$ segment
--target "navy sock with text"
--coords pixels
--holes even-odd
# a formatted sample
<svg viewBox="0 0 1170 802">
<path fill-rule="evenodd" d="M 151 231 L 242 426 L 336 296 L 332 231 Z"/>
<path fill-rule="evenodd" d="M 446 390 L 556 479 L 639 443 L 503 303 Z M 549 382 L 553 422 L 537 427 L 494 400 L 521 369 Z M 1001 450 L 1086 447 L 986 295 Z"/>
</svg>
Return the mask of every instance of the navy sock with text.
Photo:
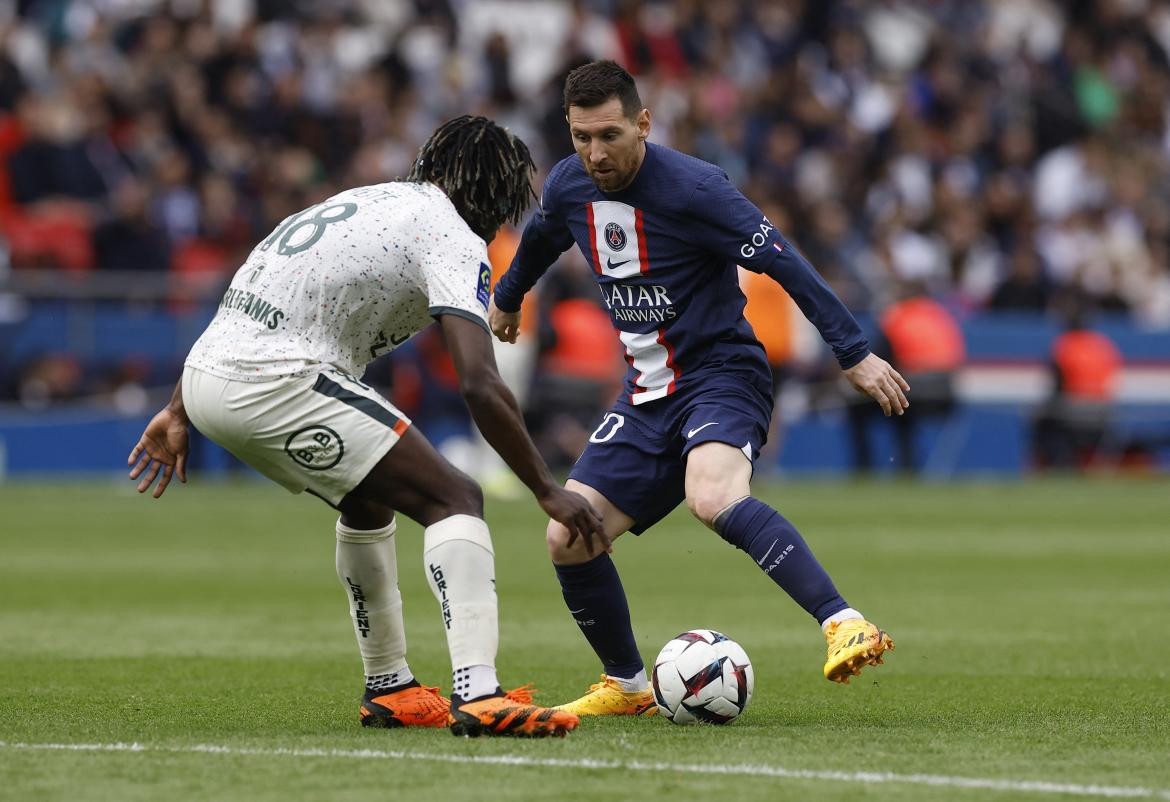
<svg viewBox="0 0 1170 802">
<path fill-rule="evenodd" d="M 554 565 L 566 604 L 582 632 L 603 664 L 605 673 L 613 677 L 631 678 L 644 668 L 632 629 L 627 601 L 616 567 L 608 554 L 604 553 L 588 562 L 570 565 Z"/>
<path fill-rule="evenodd" d="M 849 607 L 794 525 L 767 504 L 749 496 L 716 517 L 714 527 L 723 539 L 748 554 L 767 575 L 820 623 L 833 614 Z"/>
</svg>

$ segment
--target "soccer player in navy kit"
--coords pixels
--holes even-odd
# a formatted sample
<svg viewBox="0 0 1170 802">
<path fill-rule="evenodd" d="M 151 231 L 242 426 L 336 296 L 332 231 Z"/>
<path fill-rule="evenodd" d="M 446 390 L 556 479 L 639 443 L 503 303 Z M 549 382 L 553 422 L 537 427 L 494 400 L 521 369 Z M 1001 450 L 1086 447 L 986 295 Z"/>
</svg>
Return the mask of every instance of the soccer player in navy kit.
<svg viewBox="0 0 1170 802">
<path fill-rule="evenodd" d="M 651 112 L 643 108 L 632 77 L 613 61 L 598 61 L 573 70 L 565 84 L 564 105 L 577 156 L 561 160 L 547 176 L 539 212 L 526 227 L 515 260 L 497 285 L 489 309 L 489 325 L 500 340 L 515 341 L 522 298 L 549 266 L 575 242 L 591 264 L 629 364 L 625 390 L 591 436 L 565 487 L 583 494 L 604 517 L 605 538 L 595 553 L 593 539 L 575 538 L 557 521 L 548 523 L 547 542 L 567 606 L 604 665 L 603 678 L 583 697 L 560 707 L 580 715 L 651 715 L 656 709 L 633 634 L 625 594 L 609 553 L 613 539 L 627 530 L 639 535 L 684 500 L 697 518 L 743 552 L 821 624 L 828 646 L 824 677 L 843 683 L 894 646 L 889 637 L 845 602 L 792 523 L 750 494 L 752 464 L 765 440 L 772 409 L 771 375 L 764 351 L 743 315 L 745 300 L 737 282 L 737 264 L 778 280 L 829 343 L 848 380 L 879 403 L 886 415 L 903 413 L 908 385 L 890 365 L 873 354 L 853 317 L 810 265 L 716 166 L 648 142 Z"/>
</svg>

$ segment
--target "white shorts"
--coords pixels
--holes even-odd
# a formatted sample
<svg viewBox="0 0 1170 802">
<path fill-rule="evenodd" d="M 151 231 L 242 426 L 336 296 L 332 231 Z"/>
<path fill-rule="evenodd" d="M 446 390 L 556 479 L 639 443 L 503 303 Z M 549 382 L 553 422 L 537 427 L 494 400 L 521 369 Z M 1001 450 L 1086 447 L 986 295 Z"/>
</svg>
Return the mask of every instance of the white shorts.
<svg viewBox="0 0 1170 802">
<path fill-rule="evenodd" d="M 194 427 L 234 455 L 295 494 L 307 490 L 335 505 L 360 483 L 410 426 L 409 419 L 373 389 L 341 371 L 327 369 L 320 373 L 261 382 L 231 381 L 188 367 L 183 372 L 182 389 L 185 408 Z"/>
</svg>

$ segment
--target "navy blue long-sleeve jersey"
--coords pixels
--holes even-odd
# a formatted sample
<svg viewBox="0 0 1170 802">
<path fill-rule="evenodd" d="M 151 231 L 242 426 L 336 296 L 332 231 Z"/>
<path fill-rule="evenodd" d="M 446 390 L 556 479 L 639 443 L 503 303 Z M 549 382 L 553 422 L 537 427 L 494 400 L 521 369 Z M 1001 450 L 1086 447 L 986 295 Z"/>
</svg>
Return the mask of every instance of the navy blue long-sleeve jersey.
<svg viewBox="0 0 1170 802">
<path fill-rule="evenodd" d="M 525 293 L 575 240 L 591 265 L 629 363 L 626 386 L 631 403 L 640 404 L 670 395 L 679 388 L 717 372 L 743 371 L 761 387 L 770 388 L 771 378 L 764 351 L 743 314 L 746 301 L 739 287 L 736 265 L 771 276 L 781 284 L 829 344 L 842 368 L 852 367 L 866 356 L 869 347 L 856 321 L 812 266 L 784 239 L 762 212 L 735 188 L 720 168 L 666 147 L 647 143 L 645 158 L 633 182 L 622 191 L 607 194 L 596 187 L 576 154 L 562 160 L 549 172 L 538 212 L 525 227 L 516 257 L 495 288 L 495 303 L 502 311 L 517 312 Z"/>
</svg>

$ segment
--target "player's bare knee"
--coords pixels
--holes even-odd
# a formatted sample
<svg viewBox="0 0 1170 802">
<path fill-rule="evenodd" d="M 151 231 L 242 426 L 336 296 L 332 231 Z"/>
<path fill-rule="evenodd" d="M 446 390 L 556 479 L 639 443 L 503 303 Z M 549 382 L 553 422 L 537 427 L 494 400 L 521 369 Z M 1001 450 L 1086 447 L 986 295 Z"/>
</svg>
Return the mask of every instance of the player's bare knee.
<svg viewBox="0 0 1170 802">
<path fill-rule="evenodd" d="M 566 527 L 557 521 L 550 520 L 546 529 L 546 543 L 551 561 L 557 564 L 565 564 L 579 562 L 579 557 L 575 548 L 570 548 L 568 542 L 570 533 Z"/>
<path fill-rule="evenodd" d="M 547 525 L 546 530 L 546 542 L 550 555 L 555 557 L 558 551 L 564 548 L 567 543 L 568 531 L 566 527 L 554 520 L 550 520 Z"/>
<path fill-rule="evenodd" d="M 456 491 L 458 498 L 459 512 L 479 518 L 483 518 L 484 498 L 482 489 L 471 477 L 458 471 L 458 486 Z"/>
<path fill-rule="evenodd" d="M 692 515 L 710 529 L 716 516 L 738 497 L 733 493 L 725 492 L 723 488 L 708 488 L 686 496 L 686 504 Z"/>
<path fill-rule="evenodd" d="M 467 474 L 452 468 L 439 478 L 439 488 L 435 492 L 436 505 L 429 516 L 433 521 L 456 515 L 468 515 L 478 518 L 483 518 L 483 493 L 478 484 Z"/>
<path fill-rule="evenodd" d="M 350 528 L 363 531 L 375 530 L 387 527 L 394 517 L 394 510 L 387 505 L 363 499 L 351 497 L 347 497 L 337 506 L 341 513 L 341 523 Z"/>
</svg>

